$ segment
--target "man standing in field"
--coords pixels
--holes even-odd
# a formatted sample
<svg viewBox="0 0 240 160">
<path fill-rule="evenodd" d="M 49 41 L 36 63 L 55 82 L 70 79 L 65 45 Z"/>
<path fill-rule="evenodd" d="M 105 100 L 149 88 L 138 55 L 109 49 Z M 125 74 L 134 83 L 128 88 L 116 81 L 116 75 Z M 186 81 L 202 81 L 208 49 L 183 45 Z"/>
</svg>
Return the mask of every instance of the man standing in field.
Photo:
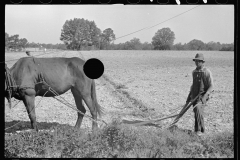
<svg viewBox="0 0 240 160">
<path fill-rule="evenodd" d="M 203 113 L 205 105 L 209 98 L 210 93 L 213 91 L 213 80 L 211 71 L 205 67 L 204 66 L 204 58 L 203 54 L 199 53 L 198 53 L 193 60 L 194 62 L 195 60 L 196 67 L 197 68 L 193 70 L 192 74 L 193 78 L 193 82 L 191 86 L 189 94 L 186 102 L 187 104 L 192 100 L 200 93 L 200 95 L 197 99 L 193 104 L 194 109 L 193 109 L 195 117 L 195 129 L 194 127 L 195 132 L 199 135 L 201 135 L 201 131 L 203 134 L 205 130 L 204 124 Z"/>
</svg>

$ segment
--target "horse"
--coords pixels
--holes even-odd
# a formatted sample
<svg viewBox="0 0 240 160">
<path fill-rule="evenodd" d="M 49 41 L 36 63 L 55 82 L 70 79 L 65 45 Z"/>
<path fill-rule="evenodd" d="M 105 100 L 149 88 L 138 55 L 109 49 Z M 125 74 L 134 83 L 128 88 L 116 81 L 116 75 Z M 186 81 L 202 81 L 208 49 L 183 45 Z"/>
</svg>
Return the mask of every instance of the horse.
<svg viewBox="0 0 240 160">
<path fill-rule="evenodd" d="M 77 57 L 67 58 L 60 57 L 46 58 L 26 57 L 21 58 L 9 69 L 5 63 L 5 98 L 7 98 L 11 108 L 11 98 L 13 97 L 19 100 L 22 100 L 26 108 L 29 118 L 31 122 L 31 128 L 38 131 L 38 128 L 36 120 L 35 107 L 35 97 L 38 96 L 52 97 L 57 96 L 52 92 L 48 92 L 50 88 L 54 90 L 58 95 L 64 94 L 66 92 L 71 89 L 71 92 L 74 98 L 77 109 L 83 113 L 83 114 L 78 113 L 78 117 L 74 128 L 80 129 L 81 124 L 86 110 L 83 105 L 83 100 L 89 109 L 93 119 L 92 124 L 92 130 L 94 131 L 98 128 L 97 123 L 97 115 L 101 116 L 103 113 L 103 108 L 98 104 L 96 94 L 95 84 L 94 79 L 91 79 L 86 76 L 83 70 L 83 68 L 85 61 Z"/>
</svg>

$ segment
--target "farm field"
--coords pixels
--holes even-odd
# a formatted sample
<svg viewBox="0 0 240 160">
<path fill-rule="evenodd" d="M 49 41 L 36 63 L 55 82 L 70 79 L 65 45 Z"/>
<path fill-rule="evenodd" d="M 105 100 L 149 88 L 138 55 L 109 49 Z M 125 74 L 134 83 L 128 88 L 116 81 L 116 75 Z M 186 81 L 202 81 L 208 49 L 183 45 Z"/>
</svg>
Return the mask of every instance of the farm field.
<svg viewBox="0 0 240 160">
<path fill-rule="evenodd" d="M 95 57 L 100 59 L 105 64 L 105 75 L 112 81 L 118 85 L 123 85 L 121 89 L 125 91 L 134 99 L 136 99 L 139 104 L 147 108 L 150 114 L 148 114 L 151 118 L 172 113 L 171 110 L 185 103 L 192 81 L 192 70 L 195 69 L 195 64 L 192 60 L 195 56 L 197 52 L 193 51 L 117 51 L 94 51 L 96 52 L 85 53 L 83 52 L 84 57 L 88 58 Z M 206 60 L 205 66 L 212 71 L 214 82 L 214 92 L 205 109 L 205 117 L 206 133 L 221 132 L 225 130 L 233 131 L 233 104 L 234 82 L 234 56 L 233 52 L 203 52 Z M 177 124 L 183 128 L 193 129 L 194 120 L 193 113 L 190 109 Z M 164 123 L 170 123 L 171 119 L 161 122 Z M 134 109 L 134 113 L 138 113 L 141 115 L 142 112 L 136 112 Z M 124 113 L 129 115 L 129 112 Z"/>
<path fill-rule="evenodd" d="M 105 121 L 110 123 L 113 118 L 137 120 L 146 120 L 153 119 L 169 115 L 178 107 L 184 105 L 192 82 L 192 70 L 195 69 L 195 64 L 192 60 L 198 52 L 194 51 L 79 51 L 63 51 L 59 52 L 50 52 L 44 55 L 38 56 L 41 52 L 32 52 L 32 55 L 37 57 L 78 57 L 86 59 L 97 58 L 103 62 L 105 68 L 104 75 L 100 78 L 96 80 L 96 88 L 98 103 L 105 109 L 105 115 L 101 118 Z M 206 61 L 205 66 L 210 69 L 213 75 L 214 83 L 214 91 L 204 110 L 204 116 L 206 131 L 206 135 L 220 134 L 225 132 L 229 132 L 233 133 L 233 117 L 234 107 L 233 103 L 234 89 L 234 52 L 201 51 L 204 55 Z M 45 98 L 37 97 L 35 103 L 37 105 L 36 110 L 37 121 L 40 129 L 46 124 L 52 125 L 59 124 L 67 124 L 71 126 L 75 125 L 77 117 L 77 112 L 52 98 Z M 30 122 L 25 107 L 22 102 L 10 110 L 5 99 L 5 124 L 7 128 L 20 121 L 30 126 Z M 194 116 L 191 107 L 180 120 L 177 124 L 178 128 L 193 130 L 194 122 Z M 17 61 L 8 61 L 27 56 L 24 52 L 20 53 L 5 53 L 5 55 L 8 67 L 10 67 Z M 81 127 L 91 131 L 91 121 L 85 116 Z M 73 105 L 74 100 L 70 91 L 61 96 Z M 166 127 L 171 123 L 173 119 L 168 119 L 160 122 L 161 127 Z M 10 132 L 18 130 L 26 129 L 27 127 L 20 125 L 5 131 Z M 145 126 L 141 129 L 150 130 L 157 130 L 158 128 L 151 126 Z M 90 115 L 88 108 L 86 114 Z M 12 105 L 16 104 L 15 100 Z"/>
</svg>

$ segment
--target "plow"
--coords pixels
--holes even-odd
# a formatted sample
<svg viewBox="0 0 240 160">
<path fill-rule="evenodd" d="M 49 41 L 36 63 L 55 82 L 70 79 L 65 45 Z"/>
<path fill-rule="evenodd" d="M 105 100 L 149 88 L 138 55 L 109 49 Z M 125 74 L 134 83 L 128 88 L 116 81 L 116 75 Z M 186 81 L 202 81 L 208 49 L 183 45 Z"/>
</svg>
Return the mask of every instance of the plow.
<svg viewBox="0 0 240 160">
<path fill-rule="evenodd" d="M 199 93 L 194 99 L 184 105 L 179 107 L 174 110 L 176 110 L 180 108 L 182 108 L 180 112 L 176 114 L 175 112 L 171 114 L 170 115 L 155 119 L 145 121 L 143 120 L 132 120 L 122 119 L 122 123 L 126 125 L 141 126 L 147 125 L 156 126 L 160 127 L 159 126 L 157 123 L 158 123 L 161 121 L 172 118 L 176 117 L 175 118 L 174 120 L 167 128 L 174 126 L 179 120 L 193 104 L 199 97 L 199 96 L 204 93 Z M 79 113 L 84 115 L 83 113 L 76 108 L 76 106 L 74 106 L 66 101 L 64 98 L 59 95 L 50 87 L 49 88 L 47 92 L 51 92 L 55 94 L 55 96 L 57 96 L 61 97 L 61 99 L 54 97 L 52 97 L 68 107 L 71 108 Z M 93 121 L 100 122 L 106 125 L 109 125 L 105 121 L 101 119 L 95 120 L 91 117 L 85 114 L 85 116 Z M 12 126 L 5 129 L 6 130 L 13 127 L 14 126 L 18 124 L 16 124 Z M 196 105 L 192 107 L 194 108 L 198 105 Z M 43 95 L 42 99 L 44 97 Z M 39 101 L 38 105 L 40 103 Z M 99 125 L 102 126 L 104 125 Z"/>
<path fill-rule="evenodd" d="M 179 121 L 179 120 L 193 104 L 198 99 L 200 95 L 204 94 L 206 92 L 201 92 L 193 99 L 189 102 L 184 105 L 177 108 L 175 110 L 182 108 L 180 112 L 176 114 L 175 112 L 171 114 L 160 118 L 148 120 L 147 121 L 141 120 L 137 120 L 133 121 L 133 120 L 122 119 L 122 123 L 128 125 L 139 126 L 148 125 L 157 126 L 159 127 L 158 123 L 161 121 L 175 117 L 174 121 L 166 128 L 170 128 Z M 49 92 L 51 92 L 54 96 L 52 97 L 68 107 L 71 108 L 84 116 L 97 123 L 99 122 L 103 124 L 108 125 L 104 120 L 98 118 L 96 120 L 77 109 L 77 107 L 71 104 L 57 93 L 49 84 L 44 81 L 40 83 L 44 83 L 47 87 L 48 85 L 48 90 L 46 91 L 42 97 L 42 98 Z M 9 79 L 10 79 L 7 73 L 6 72 L 7 83 L 9 83 Z M 7 130 L 18 124 L 18 123 L 14 125 L 4 129 Z M 13 87 L 15 87 L 10 84 L 8 84 L 8 86 Z M 11 107 L 11 101 L 10 99 L 9 104 Z M 194 109 L 198 104 L 192 107 Z M 36 108 L 41 101 L 40 99 L 40 101 L 36 106 Z M 33 109 L 32 109 L 28 115 L 32 112 Z M 102 125 L 100 125 L 100 129 Z M 56 98 L 59 97 L 61 98 Z"/>
<path fill-rule="evenodd" d="M 155 126 L 159 126 L 155 123 L 159 123 L 161 121 L 172 118 L 176 117 L 175 118 L 173 121 L 167 128 L 169 128 L 175 125 L 179 120 L 193 104 L 198 99 L 200 95 L 204 94 L 206 92 L 201 92 L 203 93 L 200 93 L 192 100 L 188 103 L 184 104 L 186 105 L 181 106 L 182 110 L 179 113 L 175 114 L 177 113 L 173 114 L 175 113 L 170 114 L 170 115 L 155 119 L 145 121 L 137 120 L 133 121 L 125 119 L 122 120 L 122 123 L 129 125 L 139 126 L 150 125 Z M 198 106 L 198 104 L 194 106 L 193 105 L 193 109 Z"/>
<path fill-rule="evenodd" d="M 201 95 L 205 93 L 206 92 L 201 92 L 203 93 L 200 93 L 193 99 L 189 102 L 184 105 L 177 108 L 174 110 L 179 110 L 177 109 L 182 108 L 180 112 L 176 114 L 175 112 L 171 114 L 170 115 L 155 119 L 147 120 L 148 121 L 140 120 L 132 120 L 122 119 L 122 123 L 126 125 L 141 126 L 148 125 L 155 126 L 159 127 L 158 123 L 161 121 L 175 117 L 174 121 L 170 124 L 167 128 L 174 126 L 179 120 L 187 111 L 199 97 Z M 47 91 L 43 96 L 42 99 L 47 92 L 51 92 L 55 95 L 53 98 L 57 100 L 68 107 L 71 108 L 81 114 L 85 116 L 93 121 L 100 122 L 103 124 L 108 125 L 105 121 L 101 119 L 95 120 L 91 117 L 83 113 L 76 108 L 77 107 L 69 103 L 54 90 L 49 86 L 48 90 Z M 18 124 L 18 123 L 14 125 L 5 129 L 6 130 Z M 197 107 L 198 103 L 197 105 L 193 106 L 193 110 L 196 106 Z M 60 99 L 56 97 L 56 96 L 61 97 Z M 40 103 L 39 101 L 38 105 Z M 104 125 L 99 125 L 102 126 Z"/>
</svg>

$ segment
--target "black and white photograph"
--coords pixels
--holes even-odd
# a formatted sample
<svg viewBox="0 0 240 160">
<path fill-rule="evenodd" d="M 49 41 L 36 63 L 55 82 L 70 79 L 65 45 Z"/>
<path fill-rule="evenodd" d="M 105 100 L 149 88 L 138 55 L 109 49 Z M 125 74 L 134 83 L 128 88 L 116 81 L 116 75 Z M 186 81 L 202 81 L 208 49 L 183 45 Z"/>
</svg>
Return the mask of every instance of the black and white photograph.
<svg viewBox="0 0 240 160">
<path fill-rule="evenodd" d="M 11 158 L 234 158 L 234 68 L 235 34 L 234 29 L 235 9 L 234 5 L 196 5 L 126 5 L 120 4 L 102 5 L 5 5 L 5 101 L 4 106 L 5 118 L 4 158 Z"/>
</svg>

